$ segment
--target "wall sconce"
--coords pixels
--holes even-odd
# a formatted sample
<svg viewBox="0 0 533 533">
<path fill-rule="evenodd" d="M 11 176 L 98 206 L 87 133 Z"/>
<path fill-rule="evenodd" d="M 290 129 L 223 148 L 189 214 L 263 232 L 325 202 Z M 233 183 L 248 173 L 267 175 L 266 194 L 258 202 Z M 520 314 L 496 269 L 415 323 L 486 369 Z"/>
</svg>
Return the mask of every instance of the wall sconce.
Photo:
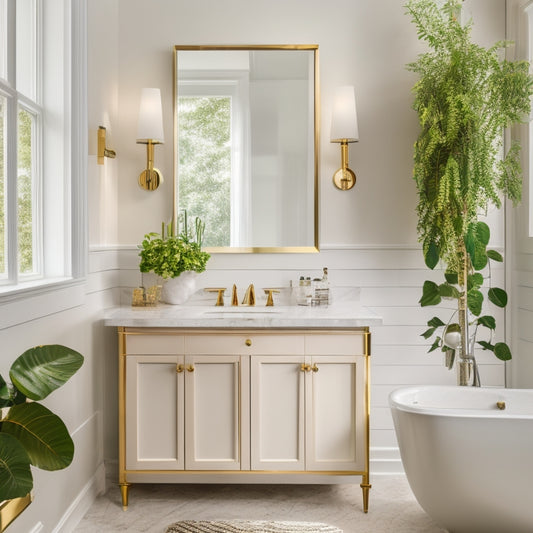
<svg viewBox="0 0 533 533">
<path fill-rule="evenodd" d="M 106 128 L 100 125 L 97 134 L 97 164 L 102 165 L 104 164 L 104 157 L 112 158 L 116 158 L 116 152 L 107 148 L 106 145 Z"/>
<path fill-rule="evenodd" d="M 354 173 L 348 166 L 348 143 L 357 142 L 359 138 L 356 109 L 355 94 L 354 86 L 343 86 L 336 89 L 332 116 L 330 138 L 330 142 L 341 143 L 341 168 L 337 170 L 333 176 L 333 182 L 338 189 L 345 190 L 349 190 L 356 184 L 356 177 Z"/>
<path fill-rule="evenodd" d="M 139 185 L 146 190 L 155 190 L 164 181 L 161 173 L 158 169 L 154 168 L 154 145 L 164 143 L 161 97 L 159 88 L 142 88 L 138 124 L 137 144 L 147 144 L 147 160 L 146 169 L 139 175 Z"/>
</svg>

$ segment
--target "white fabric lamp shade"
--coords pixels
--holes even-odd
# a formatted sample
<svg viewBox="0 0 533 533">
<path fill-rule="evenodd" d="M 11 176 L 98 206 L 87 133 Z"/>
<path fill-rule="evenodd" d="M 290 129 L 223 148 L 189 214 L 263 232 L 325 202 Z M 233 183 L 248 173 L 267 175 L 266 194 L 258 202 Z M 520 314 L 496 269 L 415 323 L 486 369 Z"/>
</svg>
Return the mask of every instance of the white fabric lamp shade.
<svg viewBox="0 0 533 533">
<path fill-rule="evenodd" d="M 137 142 L 150 140 L 162 143 L 164 142 L 162 111 L 160 88 L 142 88 L 138 122 Z"/>
<path fill-rule="evenodd" d="M 355 90 L 353 86 L 341 86 L 336 89 L 333 107 L 330 136 L 330 142 L 340 142 L 344 140 L 348 142 L 355 142 L 359 140 L 358 126 L 357 119 L 355 96 Z"/>
</svg>

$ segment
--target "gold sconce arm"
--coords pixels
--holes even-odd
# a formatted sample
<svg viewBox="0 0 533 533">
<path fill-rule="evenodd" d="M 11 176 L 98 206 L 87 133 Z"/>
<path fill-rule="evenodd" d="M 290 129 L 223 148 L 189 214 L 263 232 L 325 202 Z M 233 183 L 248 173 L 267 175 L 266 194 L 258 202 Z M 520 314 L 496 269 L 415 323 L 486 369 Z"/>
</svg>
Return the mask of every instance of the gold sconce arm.
<svg viewBox="0 0 533 533">
<path fill-rule="evenodd" d="M 112 158 L 116 158 L 116 152 L 106 147 L 106 128 L 102 126 L 99 126 L 97 134 L 98 135 L 97 140 L 97 164 L 102 165 L 104 164 L 104 157 Z"/>
<path fill-rule="evenodd" d="M 355 185 L 356 181 L 356 176 L 354 172 L 348 167 L 348 140 L 344 139 L 340 141 L 341 147 L 341 168 L 336 171 L 333 177 L 333 181 L 335 185 L 338 189 L 345 190 L 349 190 Z"/>
<path fill-rule="evenodd" d="M 142 171 L 139 177 L 139 184 L 143 189 L 151 191 L 157 189 L 163 181 L 163 177 L 160 171 L 156 168 L 154 168 L 154 144 L 163 144 L 159 141 L 151 139 L 147 139 L 145 140 L 138 140 L 137 144 L 147 144 L 147 158 L 146 169 Z"/>
</svg>

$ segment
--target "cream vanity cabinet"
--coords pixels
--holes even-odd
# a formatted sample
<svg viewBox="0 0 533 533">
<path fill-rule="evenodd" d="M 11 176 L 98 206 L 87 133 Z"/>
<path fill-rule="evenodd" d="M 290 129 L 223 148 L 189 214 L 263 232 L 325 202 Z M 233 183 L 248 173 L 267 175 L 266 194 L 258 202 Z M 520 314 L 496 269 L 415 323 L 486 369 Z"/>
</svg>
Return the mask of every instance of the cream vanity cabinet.
<svg viewBox="0 0 533 533">
<path fill-rule="evenodd" d="M 370 334 L 366 327 L 343 330 L 279 330 L 267 329 L 233 330 L 119 327 L 119 477 L 124 508 L 128 505 L 128 485 L 137 482 L 328 482 L 328 476 L 362 476 L 363 506 L 365 513 L 368 507 L 369 473 L 368 381 Z"/>
</svg>

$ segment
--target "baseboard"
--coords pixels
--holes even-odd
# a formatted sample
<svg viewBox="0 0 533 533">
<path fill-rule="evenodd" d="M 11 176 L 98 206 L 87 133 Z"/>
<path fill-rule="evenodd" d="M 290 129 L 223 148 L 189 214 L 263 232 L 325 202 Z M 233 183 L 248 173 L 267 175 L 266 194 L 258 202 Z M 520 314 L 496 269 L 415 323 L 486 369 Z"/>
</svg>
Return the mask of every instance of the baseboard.
<svg viewBox="0 0 533 533">
<path fill-rule="evenodd" d="M 51 533 L 69 533 L 73 531 L 94 502 L 97 496 L 105 491 L 105 466 L 101 464 L 93 476 L 80 492 L 64 514 L 59 522 Z"/>
<path fill-rule="evenodd" d="M 390 475 L 403 474 L 405 473 L 400 455 L 399 448 L 395 447 L 379 447 L 381 448 L 372 447 L 370 453 L 370 469 L 371 475 Z"/>
</svg>

